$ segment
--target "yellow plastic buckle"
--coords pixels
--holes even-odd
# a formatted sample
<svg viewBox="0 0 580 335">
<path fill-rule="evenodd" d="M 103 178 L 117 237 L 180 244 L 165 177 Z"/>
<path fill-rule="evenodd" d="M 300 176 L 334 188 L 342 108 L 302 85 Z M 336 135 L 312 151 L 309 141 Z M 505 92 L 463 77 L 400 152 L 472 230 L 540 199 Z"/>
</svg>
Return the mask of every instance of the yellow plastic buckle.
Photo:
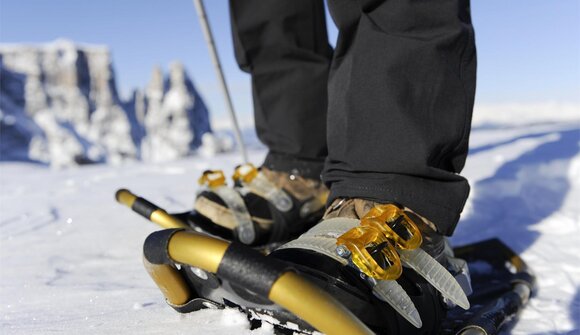
<svg viewBox="0 0 580 335">
<path fill-rule="evenodd" d="M 208 170 L 204 172 L 203 172 L 202 176 L 198 179 L 198 184 L 208 186 L 209 188 L 213 188 L 226 185 L 226 179 L 224 174 L 222 170 Z"/>
<path fill-rule="evenodd" d="M 348 249 L 351 253 L 350 257 L 355 266 L 366 275 L 375 279 L 388 280 L 393 280 L 398 278 L 402 272 L 401 262 L 395 249 L 382 232 L 373 226 L 357 226 L 346 232 L 337 239 L 337 245 L 342 245 Z M 380 266 L 374 257 L 381 257 L 370 253 L 368 249 L 376 249 L 380 248 L 380 254 L 383 258 L 385 267 Z"/>
<path fill-rule="evenodd" d="M 373 227 L 382 232 L 389 240 L 393 242 L 396 248 L 406 250 L 411 250 L 420 247 L 422 240 L 421 233 L 416 225 L 405 213 L 402 209 L 393 204 L 377 205 L 369 211 L 361 220 L 361 226 L 366 226 Z"/>
<path fill-rule="evenodd" d="M 258 174 L 258 170 L 253 164 L 249 163 L 245 163 L 245 164 L 240 165 L 234 170 L 233 179 L 236 182 L 250 183 Z"/>
<path fill-rule="evenodd" d="M 360 226 L 355 227 L 346 232 L 337 239 L 338 251 L 342 246 L 350 252 L 349 258 L 359 270 L 369 277 L 382 280 L 393 280 L 398 278 L 402 272 L 401 261 L 396 249 L 410 250 L 418 248 L 422 242 L 422 236 L 417 226 L 405 213 L 402 209 L 393 204 L 377 205 L 372 209 L 361 219 Z M 383 266 L 376 260 L 382 260 Z M 378 249 L 381 253 L 377 256 Z M 374 250 L 371 255 L 370 250 Z"/>
</svg>

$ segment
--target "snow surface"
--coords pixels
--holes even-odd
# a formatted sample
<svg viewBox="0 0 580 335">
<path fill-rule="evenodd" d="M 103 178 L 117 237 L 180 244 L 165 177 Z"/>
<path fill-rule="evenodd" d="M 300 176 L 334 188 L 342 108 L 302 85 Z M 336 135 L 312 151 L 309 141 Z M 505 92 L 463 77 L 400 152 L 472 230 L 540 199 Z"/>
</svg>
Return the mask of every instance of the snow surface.
<svg viewBox="0 0 580 335">
<path fill-rule="evenodd" d="M 158 228 L 114 201 L 114 192 L 122 186 L 171 211 L 183 211 L 191 208 L 195 196 L 196 178 L 207 168 L 223 168 L 228 175 L 239 161 L 238 155 L 232 153 L 210 158 L 194 157 L 170 163 L 131 163 L 121 166 L 96 165 L 66 170 L 54 170 L 27 163 L 0 163 L 0 333 L 20 334 L 77 333 L 106 334 L 273 334 L 271 325 L 251 331 L 244 315 L 234 310 L 207 310 L 181 316 L 165 305 L 161 294 L 145 272 L 141 263 L 141 248 L 145 237 Z M 580 113 L 568 121 L 546 122 L 545 118 L 521 118 L 500 124 L 481 123 L 473 128 L 470 155 L 464 173 L 472 183 L 472 194 L 453 241 L 457 245 L 497 236 L 520 253 L 537 273 L 539 290 L 513 330 L 512 334 L 580 334 L 580 158 L 579 147 Z M 258 164 L 264 156 L 264 150 L 253 150 L 250 159 Z"/>
</svg>

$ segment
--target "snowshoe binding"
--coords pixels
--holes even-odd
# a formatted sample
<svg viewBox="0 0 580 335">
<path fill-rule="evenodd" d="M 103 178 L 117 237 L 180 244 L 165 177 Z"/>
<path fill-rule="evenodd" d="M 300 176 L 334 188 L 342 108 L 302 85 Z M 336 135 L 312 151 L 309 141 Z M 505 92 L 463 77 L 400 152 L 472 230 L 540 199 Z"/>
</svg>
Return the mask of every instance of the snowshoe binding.
<svg viewBox="0 0 580 335">
<path fill-rule="evenodd" d="M 191 213 L 190 222 L 205 231 L 226 239 L 238 241 L 246 245 L 261 246 L 283 242 L 295 237 L 302 233 L 319 221 L 323 214 L 328 191 L 326 187 L 319 181 L 305 178 L 292 174 L 270 170 L 264 167 L 259 169 L 250 164 L 244 164 L 236 167 L 232 178 L 234 183 L 232 187 L 228 187 L 224 174 L 220 170 L 204 172 L 199 181 L 201 187 L 194 205 L 195 212 Z"/>
</svg>

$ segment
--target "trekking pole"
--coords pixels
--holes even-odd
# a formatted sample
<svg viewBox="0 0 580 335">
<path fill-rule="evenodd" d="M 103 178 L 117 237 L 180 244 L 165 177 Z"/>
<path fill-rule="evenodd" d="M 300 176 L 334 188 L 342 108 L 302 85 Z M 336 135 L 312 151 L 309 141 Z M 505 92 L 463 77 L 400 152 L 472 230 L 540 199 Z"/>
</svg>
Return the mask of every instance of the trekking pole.
<svg viewBox="0 0 580 335">
<path fill-rule="evenodd" d="M 240 148 L 244 163 L 248 163 L 248 158 L 246 148 L 242 138 L 240 129 L 233 106 L 228 88 L 225 79 L 211 30 L 206 14 L 205 8 L 202 0 L 193 0 L 199 19 L 210 54 L 214 66 L 217 73 L 221 88 L 226 101 L 226 103 L 234 129 L 236 140 Z"/>
</svg>

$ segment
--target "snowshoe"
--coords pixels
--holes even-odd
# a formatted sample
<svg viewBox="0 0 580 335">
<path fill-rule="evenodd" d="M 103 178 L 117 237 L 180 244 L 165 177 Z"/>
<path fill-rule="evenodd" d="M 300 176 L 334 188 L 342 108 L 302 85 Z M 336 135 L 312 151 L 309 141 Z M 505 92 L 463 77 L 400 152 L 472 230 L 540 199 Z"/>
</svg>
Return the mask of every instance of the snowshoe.
<svg viewBox="0 0 580 335">
<path fill-rule="evenodd" d="M 265 255 L 240 243 L 232 243 L 210 236 L 183 229 L 170 229 L 154 233 L 145 242 L 144 251 L 146 268 L 165 296 L 168 303 L 177 311 L 185 313 L 204 308 L 236 307 L 246 312 L 253 323 L 272 322 L 280 333 L 300 332 L 307 334 L 317 330 L 330 334 L 385 334 L 389 333 L 424 334 L 441 332 L 445 334 L 477 332 L 481 334 L 494 334 L 523 307 L 534 287 L 534 279 L 522 260 L 496 239 L 475 245 L 456 249 L 457 254 L 469 263 L 454 259 L 446 266 L 454 273 L 456 280 L 430 256 L 411 245 L 417 243 L 416 230 L 405 222 L 413 220 L 394 220 L 390 231 L 383 225 L 378 225 L 387 211 L 383 208 L 362 220 L 336 217 L 324 221 L 296 239 Z M 479 268 L 485 263 L 489 264 L 487 272 L 474 271 L 472 277 L 474 292 L 472 302 L 476 303 L 466 312 L 457 307 L 447 311 L 454 304 L 466 306 L 463 291 L 459 292 L 457 282 L 463 282 L 465 288 L 467 266 Z M 149 218 L 165 226 L 181 227 L 187 225 L 177 218 L 167 214 L 174 221 L 165 219 L 164 210 L 148 208 Z M 126 204 L 133 203 L 133 209 L 147 206 L 134 206 L 137 201 L 124 191 L 116 196 Z M 391 213 L 400 213 L 403 209 L 394 205 L 388 207 Z"/>
</svg>

